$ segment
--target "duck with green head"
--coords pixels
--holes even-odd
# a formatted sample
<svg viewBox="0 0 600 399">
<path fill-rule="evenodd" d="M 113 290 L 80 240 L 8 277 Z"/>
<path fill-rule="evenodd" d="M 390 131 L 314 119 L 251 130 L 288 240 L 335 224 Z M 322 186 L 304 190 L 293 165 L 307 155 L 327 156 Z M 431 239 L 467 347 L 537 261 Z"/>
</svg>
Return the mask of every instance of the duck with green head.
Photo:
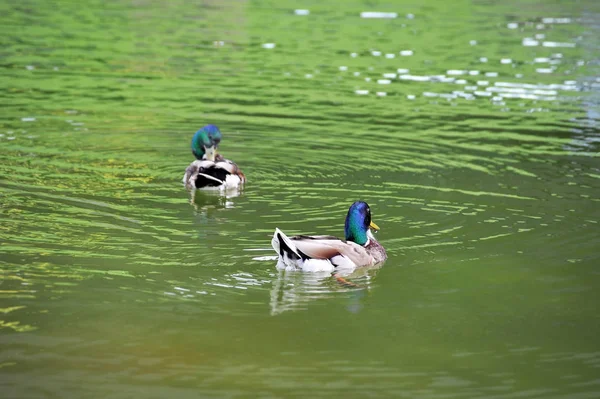
<svg viewBox="0 0 600 399">
<path fill-rule="evenodd" d="M 276 227 L 272 242 L 272 246 L 279 256 L 277 265 L 277 269 L 288 270 L 297 270 L 317 272 L 326 271 L 334 272 L 340 269 L 352 269 L 357 267 L 374 265 L 383 261 L 387 258 L 386 251 L 372 234 L 371 229 L 379 230 L 378 226 L 371 221 L 371 212 L 367 202 L 357 201 L 350 206 L 345 222 L 345 241 L 333 236 L 311 236 L 303 235 L 288 237 Z"/>
<path fill-rule="evenodd" d="M 224 158 L 222 155 L 217 153 L 217 149 L 222 139 L 222 135 L 219 129 L 214 125 L 210 124 L 203 127 L 195 133 L 192 139 L 191 146 L 192 152 L 196 158 L 187 168 L 183 178 L 183 182 L 187 188 L 212 189 L 219 189 L 236 188 L 245 182 L 245 177 L 237 165 L 233 162 Z"/>
</svg>

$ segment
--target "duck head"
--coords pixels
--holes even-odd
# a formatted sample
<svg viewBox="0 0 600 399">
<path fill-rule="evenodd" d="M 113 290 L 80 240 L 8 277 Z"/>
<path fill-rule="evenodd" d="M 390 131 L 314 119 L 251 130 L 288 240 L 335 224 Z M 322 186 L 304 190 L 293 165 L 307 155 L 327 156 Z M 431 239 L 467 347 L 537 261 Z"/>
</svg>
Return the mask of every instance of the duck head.
<svg viewBox="0 0 600 399">
<path fill-rule="evenodd" d="M 192 151 L 195 157 L 200 160 L 203 159 L 214 161 L 215 159 L 217 148 L 222 138 L 222 134 L 215 125 L 210 124 L 203 127 L 194 134 L 191 144 Z"/>
<path fill-rule="evenodd" d="M 345 237 L 347 241 L 352 241 L 360 245 L 366 245 L 369 241 L 369 235 L 372 236 L 369 230 L 371 228 L 379 231 L 379 227 L 371 221 L 371 212 L 367 203 L 362 201 L 355 201 L 350 207 L 345 222 Z"/>
</svg>

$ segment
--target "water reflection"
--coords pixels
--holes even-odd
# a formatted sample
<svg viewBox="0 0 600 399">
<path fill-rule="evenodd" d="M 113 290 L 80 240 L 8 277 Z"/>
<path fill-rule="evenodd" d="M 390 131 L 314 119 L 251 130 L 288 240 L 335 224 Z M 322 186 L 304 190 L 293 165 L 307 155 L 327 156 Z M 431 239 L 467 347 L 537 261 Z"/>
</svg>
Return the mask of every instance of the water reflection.
<svg viewBox="0 0 600 399">
<path fill-rule="evenodd" d="M 361 308 L 360 299 L 365 291 L 369 291 L 372 287 L 372 282 L 384 263 L 366 267 L 361 267 L 354 270 L 347 270 L 337 273 L 323 272 L 279 271 L 271 289 L 270 298 L 271 315 L 276 315 L 288 311 L 307 309 L 309 303 L 313 301 L 330 299 L 337 295 L 352 293 L 346 296 L 348 312 L 358 312 Z"/>
<path fill-rule="evenodd" d="M 234 207 L 234 201 L 231 200 L 240 196 L 243 192 L 243 188 L 240 186 L 226 189 L 227 190 L 201 190 L 193 189 L 189 190 L 190 199 L 190 203 L 197 212 L 206 212 L 209 208 L 220 209 L 230 209 Z"/>
</svg>

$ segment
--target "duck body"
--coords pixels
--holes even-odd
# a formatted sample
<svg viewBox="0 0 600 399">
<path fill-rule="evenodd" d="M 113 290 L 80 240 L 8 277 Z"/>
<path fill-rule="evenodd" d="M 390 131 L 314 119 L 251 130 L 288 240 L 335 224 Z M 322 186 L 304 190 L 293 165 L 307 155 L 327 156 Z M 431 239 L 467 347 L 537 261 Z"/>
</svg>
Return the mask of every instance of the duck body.
<svg viewBox="0 0 600 399">
<path fill-rule="evenodd" d="M 277 268 L 281 270 L 299 270 L 309 272 L 333 272 L 340 269 L 353 269 L 358 267 L 375 265 L 384 261 L 387 257 L 386 251 L 371 233 L 370 228 L 379 229 L 371 220 L 370 210 L 366 202 L 356 201 L 349 209 L 345 224 L 346 239 L 343 240 L 333 236 L 315 236 L 301 235 L 289 237 L 276 227 L 271 243 L 274 249 L 279 254 Z"/>
<path fill-rule="evenodd" d="M 224 189 L 237 188 L 245 182 L 245 177 L 237 165 L 231 161 L 219 156 L 213 161 L 205 159 L 193 161 L 186 169 L 183 179 L 183 183 L 189 188 L 206 189 L 220 190 Z"/>
<path fill-rule="evenodd" d="M 207 125 L 197 131 L 193 137 L 191 146 L 192 152 L 196 158 L 187 168 L 183 177 L 183 182 L 187 188 L 220 190 L 234 188 L 238 187 L 246 181 L 245 176 L 237 165 L 233 161 L 226 159 L 220 154 L 217 153 L 217 148 L 220 143 L 222 136 L 218 128 L 214 125 Z"/>
</svg>

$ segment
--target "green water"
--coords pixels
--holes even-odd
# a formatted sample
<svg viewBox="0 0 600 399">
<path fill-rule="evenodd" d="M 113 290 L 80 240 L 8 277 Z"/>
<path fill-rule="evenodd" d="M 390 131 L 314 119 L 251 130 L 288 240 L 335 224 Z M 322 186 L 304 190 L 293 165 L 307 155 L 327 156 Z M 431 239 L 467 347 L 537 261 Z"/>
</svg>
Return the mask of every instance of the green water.
<svg viewBox="0 0 600 399">
<path fill-rule="evenodd" d="M 0 2 L 0 388 L 6 398 L 320 397 L 491 398 L 600 398 L 600 255 L 600 127 L 600 4 L 596 1 L 384 1 L 109 1 L 59 1 Z M 368 201 L 390 259 L 380 268 L 358 270 L 348 278 L 357 288 L 315 274 L 277 273 L 269 238 L 276 226 L 288 233 L 342 234 L 346 209 L 356 198 Z M 226 197 L 197 193 L 193 199 L 180 182 L 192 155 L 188 144 L 195 130 L 208 123 L 218 124 L 224 134 L 220 152 L 237 162 L 249 179 L 243 191 Z M 364 11 L 397 12 L 394 19 L 360 18 Z M 295 8 L 309 9 L 310 15 L 295 15 Z"/>
</svg>

